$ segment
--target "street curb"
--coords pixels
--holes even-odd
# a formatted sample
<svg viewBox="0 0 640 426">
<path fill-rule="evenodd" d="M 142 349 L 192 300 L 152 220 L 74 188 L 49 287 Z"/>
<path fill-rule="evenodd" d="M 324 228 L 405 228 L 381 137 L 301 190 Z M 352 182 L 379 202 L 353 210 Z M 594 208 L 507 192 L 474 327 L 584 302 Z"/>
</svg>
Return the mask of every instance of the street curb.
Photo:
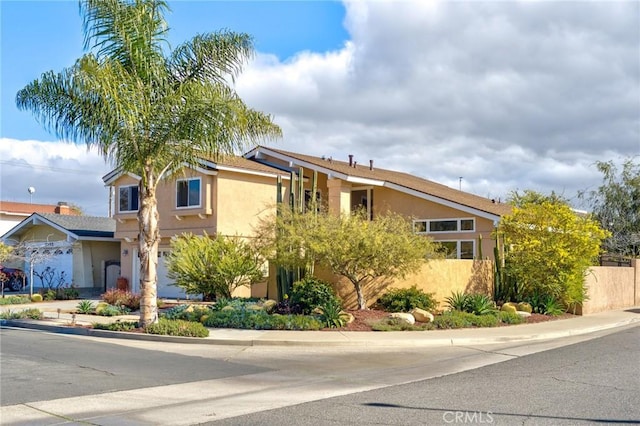
<svg viewBox="0 0 640 426">
<path fill-rule="evenodd" d="M 239 346 L 271 346 L 326 347 L 429 347 L 460 346 L 493 344 L 528 341 L 535 341 L 582 335 L 610 329 L 623 327 L 640 322 L 640 318 L 630 318 L 625 320 L 583 328 L 574 328 L 558 331 L 534 334 L 525 334 L 513 336 L 478 337 L 436 337 L 425 339 L 416 337 L 425 337 L 424 332 L 398 332 L 406 333 L 404 337 L 396 339 L 388 339 L 348 340 L 349 333 L 336 332 L 345 340 L 307 340 L 291 339 L 287 340 L 198 338 L 191 337 L 171 336 L 89 329 L 68 325 L 57 325 L 47 324 L 37 320 L 0 320 L 0 328 L 9 327 L 32 329 L 62 334 L 108 338 L 187 344 L 197 344 Z M 413 336 L 407 333 L 419 333 Z"/>
</svg>

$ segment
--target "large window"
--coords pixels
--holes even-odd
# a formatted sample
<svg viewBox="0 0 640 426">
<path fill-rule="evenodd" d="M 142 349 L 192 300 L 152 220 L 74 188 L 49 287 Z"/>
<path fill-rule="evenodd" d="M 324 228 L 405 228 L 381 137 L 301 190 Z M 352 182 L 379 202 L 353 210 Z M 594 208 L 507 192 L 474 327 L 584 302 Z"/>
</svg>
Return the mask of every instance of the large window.
<svg viewBox="0 0 640 426">
<path fill-rule="evenodd" d="M 419 233 L 445 233 L 468 232 L 475 232 L 475 219 L 471 218 L 465 218 L 463 219 L 449 219 L 427 220 L 414 220 L 414 232 Z"/>
<path fill-rule="evenodd" d="M 129 212 L 138 211 L 139 207 L 139 200 L 138 185 L 132 185 L 130 186 L 125 186 L 119 187 L 119 196 L 118 198 L 119 212 Z"/>
<path fill-rule="evenodd" d="M 200 207 L 201 194 L 200 190 L 201 186 L 200 178 L 195 178 L 191 179 L 183 179 L 177 181 L 177 208 L 192 207 Z"/>
<path fill-rule="evenodd" d="M 452 259 L 474 259 L 475 249 L 475 241 L 471 240 L 462 240 L 460 241 L 437 241 L 441 246 L 441 252 L 443 252 L 447 258 Z"/>
</svg>

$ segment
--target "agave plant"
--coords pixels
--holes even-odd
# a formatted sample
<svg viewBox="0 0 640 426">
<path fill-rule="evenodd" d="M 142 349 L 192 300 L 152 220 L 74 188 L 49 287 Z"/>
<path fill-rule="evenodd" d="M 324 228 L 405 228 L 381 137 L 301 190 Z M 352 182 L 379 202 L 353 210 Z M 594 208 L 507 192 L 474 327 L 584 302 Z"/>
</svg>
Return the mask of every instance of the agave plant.
<svg viewBox="0 0 640 426">
<path fill-rule="evenodd" d="M 338 328 L 342 327 L 347 324 L 348 317 L 342 310 L 341 304 L 338 299 L 333 298 L 329 298 L 328 300 L 318 307 L 320 321 L 327 327 L 332 328 Z"/>
<path fill-rule="evenodd" d="M 446 303 L 451 309 L 464 312 L 466 311 L 469 303 L 469 295 L 463 292 L 452 292 L 452 296 L 445 298 Z"/>
<path fill-rule="evenodd" d="M 94 312 L 95 307 L 92 301 L 88 300 L 82 300 L 77 304 L 76 308 L 76 312 L 80 314 L 90 314 Z"/>
<path fill-rule="evenodd" d="M 496 312 L 496 307 L 494 302 L 489 296 L 482 294 L 472 294 L 467 296 L 466 311 L 472 313 L 476 315 L 484 315 Z"/>
</svg>

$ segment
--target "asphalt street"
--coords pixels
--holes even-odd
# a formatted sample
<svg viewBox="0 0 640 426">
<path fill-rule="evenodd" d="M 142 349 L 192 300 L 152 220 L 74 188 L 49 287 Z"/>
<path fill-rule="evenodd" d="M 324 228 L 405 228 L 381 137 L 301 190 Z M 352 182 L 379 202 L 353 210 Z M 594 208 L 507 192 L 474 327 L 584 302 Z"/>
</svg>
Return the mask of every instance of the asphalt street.
<svg viewBox="0 0 640 426">
<path fill-rule="evenodd" d="M 531 425 L 622 424 L 640 424 L 640 327 L 635 326 L 607 336 L 502 362 L 452 375 L 307 403 L 228 419 L 212 423 L 216 425 L 262 425 L 266 424 L 289 425 L 439 425 L 462 424 Z"/>
<path fill-rule="evenodd" d="M 79 424 L 102 425 L 193 425 L 219 420 L 224 424 L 409 424 L 443 424 L 443 410 L 483 410 L 485 424 L 489 411 L 516 416 L 541 414 L 548 417 L 525 417 L 525 423 L 538 424 L 538 420 L 592 418 L 604 412 L 587 413 L 580 417 L 579 401 L 569 414 L 559 414 L 549 408 L 555 399 L 566 405 L 563 396 L 579 371 L 598 371 L 596 384 L 588 389 L 598 393 L 613 391 L 603 383 L 608 379 L 617 381 L 614 401 L 623 401 L 629 387 L 638 395 L 638 334 L 625 334 L 632 326 L 542 341 L 518 342 L 474 346 L 412 347 L 351 347 L 235 346 L 173 343 L 64 335 L 30 330 L 2 328 L 2 368 L 0 422 L 4 425 Z M 634 407 L 613 415 L 622 407 L 606 400 L 609 418 L 624 422 L 638 417 Z M 594 348 L 578 346 L 583 342 L 611 334 L 623 337 L 605 341 Z M 531 365 L 514 362 L 550 354 Z M 529 400 L 533 401 L 529 410 L 512 404 Z M 591 399 L 583 399 L 593 406 L 597 406 Z M 567 379 L 563 372 L 572 373 Z"/>
</svg>

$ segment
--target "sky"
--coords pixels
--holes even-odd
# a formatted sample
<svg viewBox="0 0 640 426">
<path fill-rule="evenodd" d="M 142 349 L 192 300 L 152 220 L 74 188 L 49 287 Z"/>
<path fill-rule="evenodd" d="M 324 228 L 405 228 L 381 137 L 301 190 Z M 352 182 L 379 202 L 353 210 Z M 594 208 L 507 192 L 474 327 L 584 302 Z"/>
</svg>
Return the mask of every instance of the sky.
<svg viewBox="0 0 640 426">
<path fill-rule="evenodd" d="M 234 1 L 169 1 L 172 11 L 166 17 L 171 29 L 169 40 L 173 47 L 197 34 L 225 29 L 252 34 L 258 54 L 236 81 L 236 90 L 249 106 L 272 115 L 285 135 L 272 146 L 301 153 L 347 160 L 350 153 L 361 164 L 373 159 L 376 167 L 403 171 L 488 198 L 506 199 L 512 191 L 532 190 L 561 193 L 579 208 L 584 207 L 575 196 L 579 191 L 596 189 L 602 180 L 594 165 L 596 161 L 612 161 L 616 164 L 640 155 L 640 1 L 439 1 Z M 61 71 L 82 55 L 83 36 L 77 1 L 12 1 L 0 0 L 1 96 L 0 151 L 0 200 L 42 203 L 70 202 L 83 208 L 86 214 L 105 216 L 108 211 L 108 192 L 101 179 L 113 167 L 83 146 L 61 141 L 41 127 L 30 112 L 16 110 L 15 93 L 47 70 Z M 31 186 L 37 189 L 31 197 L 26 189 Z"/>
</svg>

